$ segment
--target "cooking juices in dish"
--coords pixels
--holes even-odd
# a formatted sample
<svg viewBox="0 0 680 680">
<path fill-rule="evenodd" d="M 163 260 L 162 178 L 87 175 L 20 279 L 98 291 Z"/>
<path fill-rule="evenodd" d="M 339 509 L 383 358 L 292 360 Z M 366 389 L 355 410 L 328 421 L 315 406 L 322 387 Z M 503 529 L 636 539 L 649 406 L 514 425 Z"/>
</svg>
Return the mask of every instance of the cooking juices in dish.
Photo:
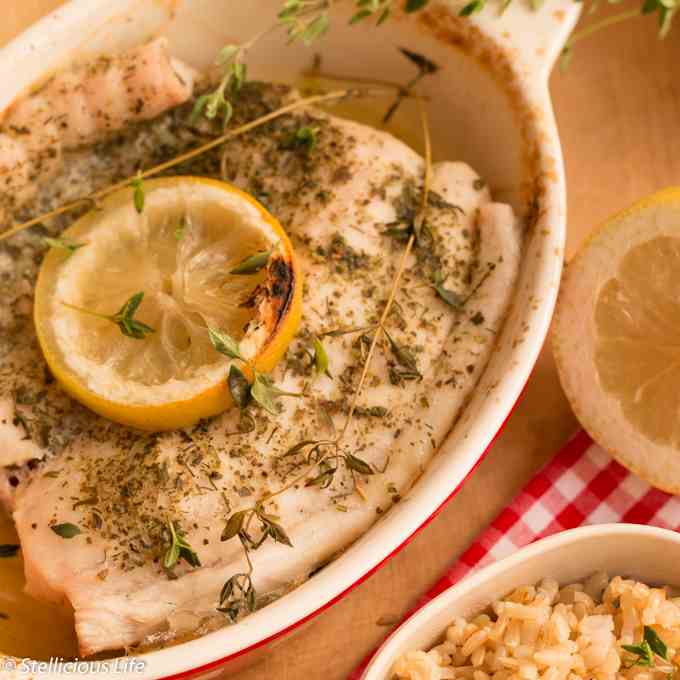
<svg viewBox="0 0 680 680">
<path fill-rule="evenodd" d="M 21 543 L 28 594 L 40 600 L 73 607 L 80 655 L 167 643 L 236 621 L 302 582 L 358 537 L 408 492 L 456 421 L 487 362 L 510 300 L 519 265 L 521 236 L 511 208 L 493 203 L 488 186 L 463 163 L 444 162 L 433 165 L 425 212 L 353 414 L 348 418 L 375 333 L 421 207 L 425 162 L 412 148 L 386 132 L 307 106 L 277 118 L 172 169 L 173 174 L 211 177 L 230 182 L 251 194 L 277 218 L 292 241 L 304 281 L 301 325 L 287 353 L 267 380 L 289 395 L 268 411 L 254 403 L 180 430 L 158 434 L 141 433 L 106 421 L 68 398 L 47 370 L 37 343 L 31 313 L 36 275 L 47 248 L 44 236 L 56 237 L 73 220 L 62 217 L 0 243 L 0 500 L 13 517 Z M 21 221 L 107 186 L 221 135 L 222 122 L 191 118 L 201 76 L 169 56 L 157 40 L 130 53 L 58 75 L 41 90 L 10 108 L 4 120 L 2 144 L 17 153 L 0 156 L 5 184 L 15 188 L 4 207 Z M 239 93 L 230 125 L 235 128 L 296 100 L 298 92 L 286 86 L 247 81 Z M 61 124 L 48 128 L 41 100 L 61 82 L 54 95 L 77 93 L 74 107 L 60 100 Z M 112 282 L 99 293 L 112 311 L 123 302 Z M 127 73 L 135 73 L 129 86 L 138 95 L 119 103 Z M 115 262 L 102 273 L 102 281 L 115 282 Z M 144 340 L 121 336 L 115 342 L 134 343 L 144 353 Z M 197 247 L 195 261 L 213 256 Z M 140 247 L 139 261 L 155 255 Z M 342 445 L 330 445 L 342 431 Z M 87 245 L 70 256 L 80 258 Z"/>
</svg>

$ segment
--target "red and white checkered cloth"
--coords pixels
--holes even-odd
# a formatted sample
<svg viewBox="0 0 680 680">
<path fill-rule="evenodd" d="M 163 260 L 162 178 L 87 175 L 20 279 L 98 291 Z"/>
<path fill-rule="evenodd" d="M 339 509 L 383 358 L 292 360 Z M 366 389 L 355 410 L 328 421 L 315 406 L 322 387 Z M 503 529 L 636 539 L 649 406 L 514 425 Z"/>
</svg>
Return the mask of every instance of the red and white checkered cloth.
<svg viewBox="0 0 680 680">
<path fill-rule="evenodd" d="M 653 488 L 620 465 L 590 439 L 585 432 L 579 432 L 526 486 L 513 501 L 450 568 L 430 591 L 420 598 L 412 613 L 475 569 L 510 555 L 518 549 L 540 538 L 579 526 L 615 522 L 646 524 L 680 531 L 680 496 L 671 496 Z M 348 680 L 358 680 L 371 657 L 369 657 L 349 676 Z"/>
</svg>

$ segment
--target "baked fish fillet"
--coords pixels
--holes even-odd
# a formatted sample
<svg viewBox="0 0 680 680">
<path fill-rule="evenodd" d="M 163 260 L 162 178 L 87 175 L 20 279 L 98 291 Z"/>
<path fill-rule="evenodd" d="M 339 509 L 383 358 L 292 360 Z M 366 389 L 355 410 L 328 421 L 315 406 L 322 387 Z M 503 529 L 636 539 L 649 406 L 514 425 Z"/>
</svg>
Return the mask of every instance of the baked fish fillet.
<svg viewBox="0 0 680 680">
<path fill-rule="evenodd" d="M 0 250 L 0 293 L 14 291 L 0 317 L 0 436 L 2 440 L 0 496 L 13 513 L 26 565 L 27 590 L 36 597 L 72 605 L 82 655 L 204 632 L 229 622 L 229 616 L 217 610 L 224 583 L 249 569 L 238 537 L 220 540 L 228 518 L 295 479 L 306 468 L 309 447 L 290 453 L 299 442 L 325 440 L 342 429 L 376 323 L 383 309 L 420 199 L 424 162 L 416 152 L 386 133 L 312 109 L 283 117 L 176 171 L 223 177 L 255 195 L 279 218 L 293 240 L 305 280 L 303 319 L 298 336 L 272 377 L 281 388 L 305 396 L 282 399 L 277 417 L 253 408 L 242 418 L 235 409 L 190 430 L 148 436 L 110 424 L 70 401 L 46 373 L 30 320 L 32 287 L 43 246 L 36 234 L 22 234 Z M 493 203 L 482 180 L 465 163 L 437 163 L 424 231 L 410 257 L 387 326 L 389 336 L 380 341 L 358 409 L 338 452 L 263 507 L 286 535 L 269 536 L 250 554 L 258 606 L 294 587 L 362 534 L 411 488 L 455 423 L 488 360 L 511 298 L 520 262 L 521 237 L 511 208 Z M 216 132 L 186 125 L 190 103 L 152 122 L 131 127 L 115 141 L 65 156 L 62 170 L 37 200 L 42 207 L 68 196 L 76 177 L 80 194 L 176 153 Z M 244 88 L 235 123 L 265 113 L 295 95 L 285 88 L 257 83 Z M 169 540 L 168 522 L 173 522 L 201 560 L 194 568 L 183 561 L 170 573 L 161 565 Z M 316 376 L 310 357 L 314 337 L 323 337 L 331 375 Z M 315 128 L 316 149 L 291 148 L 291 135 L 302 126 Z M 51 528 L 66 523 L 76 524 L 83 533 L 67 540 Z M 258 521 L 249 528 L 258 537 Z"/>
</svg>

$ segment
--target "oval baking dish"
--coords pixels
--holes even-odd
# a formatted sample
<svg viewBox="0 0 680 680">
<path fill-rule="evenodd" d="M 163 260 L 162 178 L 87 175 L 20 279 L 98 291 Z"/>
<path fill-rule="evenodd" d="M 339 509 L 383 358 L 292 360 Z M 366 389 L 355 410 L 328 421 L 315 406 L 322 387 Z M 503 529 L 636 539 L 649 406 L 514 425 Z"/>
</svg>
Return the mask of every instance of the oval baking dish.
<svg viewBox="0 0 680 680">
<path fill-rule="evenodd" d="M 338 21 L 319 48 L 328 71 L 396 80 L 403 79 L 403 58 L 394 47 L 413 46 L 443 67 L 422 90 L 431 97 L 430 114 L 436 160 L 446 158 L 466 161 L 487 179 L 497 200 L 511 203 L 525 224 L 525 251 L 515 298 L 492 357 L 464 413 L 434 460 L 405 498 L 341 556 L 298 588 L 240 623 L 178 646 L 143 655 L 147 667 L 138 677 L 212 677 L 254 661 L 270 645 L 329 606 L 369 576 L 426 524 L 456 492 L 494 440 L 518 399 L 537 358 L 547 332 L 559 284 L 565 236 L 566 197 L 561 152 L 548 92 L 548 73 L 577 18 L 580 6 L 570 0 L 555 0 L 533 13 L 522 3 L 514 3 L 500 19 L 494 7 L 469 20 L 457 16 L 460 8 L 439 0 L 413 17 L 398 16 L 380 28 L 380 43 L 375 42 L 375 27 L 347 25 L 352 3 L 338 2 Z M 60 66 L 108 51 L 118 51 L 157 35 L 167 35 L 172 53 L 200 68 L 208 66 L 221 46 L 235 42 L 269 24 L 280 4 L 275 0 L 258 0 L 259 12 L 252 12 L 252 3 L 227 3 L 215 0 L 73 0 L 23 34 L 0 52 L 0 111 L 29 86 Z M 262 49 L 251 54 L 253 74 L 292 80 L 310 63 L 311 51 L 286 46 L 285 34 L 268 36 Z"/>
</svg>

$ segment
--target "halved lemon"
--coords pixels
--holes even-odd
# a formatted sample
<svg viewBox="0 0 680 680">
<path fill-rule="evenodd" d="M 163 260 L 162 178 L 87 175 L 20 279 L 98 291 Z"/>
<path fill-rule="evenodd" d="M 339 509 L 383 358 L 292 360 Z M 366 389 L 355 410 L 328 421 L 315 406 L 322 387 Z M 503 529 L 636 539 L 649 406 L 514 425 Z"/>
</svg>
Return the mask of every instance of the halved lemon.
<svg viewBox="0 0 680 680">
<path fill-rule="evenodd" d="M 129 187 L 116 192 L 62 234 L 60 243 L 72 249 L 52 248 L 43 261 L 36 289 L 34 314 L 38 338 L 48 366 L 67 392 L 90 409 L 111 420 L 144 430 L 155 431 L 186 427 L 233 405 L 226 381 L 231 360 L 215 350 L 208 335 L 208 327 L 230 335 L 240 343 L 240 353 L 264 373 L 272 369 L 285 352 L 298 327 L 301 311 L 302 286 L 291 243 L 279 223 L 255 199 L 227 183 L 195 177 L 178 177 L 147 181 L 135 191 Z M 138 302 L 143 292 L 141 303 L 129 317 L 147 331 L 125 335 L 120 326 L 110 319 L 130 301 Z"/>
<path fill-rule="evenodd" d="M 671 188 L 651 196 L 612 218 L 594 233 L 567 267 L 554 320 L 554 352 L 562 385 L 577 417 L 593 438 L 624 465 L 656 487 L 680 494 L 680 188 Z"/>
</svg>

